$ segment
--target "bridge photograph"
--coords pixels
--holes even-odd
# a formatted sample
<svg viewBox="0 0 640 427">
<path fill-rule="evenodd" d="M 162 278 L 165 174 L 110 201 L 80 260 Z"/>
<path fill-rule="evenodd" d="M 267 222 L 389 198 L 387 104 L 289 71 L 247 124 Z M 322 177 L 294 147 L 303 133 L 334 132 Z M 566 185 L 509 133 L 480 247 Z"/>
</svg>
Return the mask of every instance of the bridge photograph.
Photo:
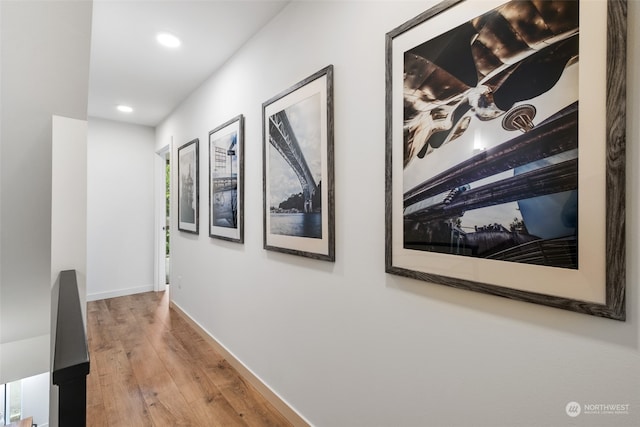
<svg viewBox="0 0 640 427">
<path fill-rule="evenodd" d="M 273 114 L 268 117 L 269 141 L 269 168 L 268 172 L 269 186 L 269 201 L 270 233 L 281 235 L 314 238 L 322 238 L 321 157 L 321 145 L 320 94 L 315 94 Z"/>
<path fill-rule="evenodd" d="M 333 66 L 329 65 L 286 89 L 263 103 L 263 227 L 264 249 L 333 262 L 335 259 L 333 157 Z"/>
</svg>

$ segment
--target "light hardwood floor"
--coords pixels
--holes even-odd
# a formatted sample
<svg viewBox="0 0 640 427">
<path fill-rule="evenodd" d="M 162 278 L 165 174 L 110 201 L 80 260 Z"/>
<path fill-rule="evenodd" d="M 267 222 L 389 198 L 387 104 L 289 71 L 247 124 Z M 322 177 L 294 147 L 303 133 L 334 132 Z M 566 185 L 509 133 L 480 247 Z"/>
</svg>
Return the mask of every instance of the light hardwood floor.
<svg viewBox="0 0 640 427">
<path fill-rule="evenodd" d="M 229 365 L 227 361 L 169 306 L 168 292 L 150 292 L 88 303 L 87 323 L 90 358 L 90 373 L 87 379 L 87 426 L 292 426 L 287 420 Z"/>
</svg>

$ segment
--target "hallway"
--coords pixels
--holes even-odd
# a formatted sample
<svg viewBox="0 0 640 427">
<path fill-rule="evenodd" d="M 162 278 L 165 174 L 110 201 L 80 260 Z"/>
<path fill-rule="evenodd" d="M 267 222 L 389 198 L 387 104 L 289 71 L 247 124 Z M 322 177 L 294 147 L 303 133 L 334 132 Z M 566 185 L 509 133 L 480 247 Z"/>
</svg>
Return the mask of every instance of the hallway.
<svg viewBox="0 0 640 427">
<path fill-rule="evenodd" d="M 291 424 L 249 384 L 242 379 L 231 365 L 183 319 L 169 307 L 169 292 L 147 292 L 118 298 L 89 302 L 87 306 L 87 323 L 91 370 L 87 380 L 87 426 L 290 426 Z"/>
</svg>

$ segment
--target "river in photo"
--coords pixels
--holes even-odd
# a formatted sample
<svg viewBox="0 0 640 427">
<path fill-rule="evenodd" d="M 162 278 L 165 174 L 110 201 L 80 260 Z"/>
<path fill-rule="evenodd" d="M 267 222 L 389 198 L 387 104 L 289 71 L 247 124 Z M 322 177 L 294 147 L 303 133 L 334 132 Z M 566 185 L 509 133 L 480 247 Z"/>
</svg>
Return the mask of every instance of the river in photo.
<svg viewBox="0 0 640 427">
<path fill-rule="evenodd" d="M 270 232 L 273 234 L 313 238 L 322 238 L 322 215 L 320 212 L 306 213 L 272 213 L 270 215 Z"/>
</svg>

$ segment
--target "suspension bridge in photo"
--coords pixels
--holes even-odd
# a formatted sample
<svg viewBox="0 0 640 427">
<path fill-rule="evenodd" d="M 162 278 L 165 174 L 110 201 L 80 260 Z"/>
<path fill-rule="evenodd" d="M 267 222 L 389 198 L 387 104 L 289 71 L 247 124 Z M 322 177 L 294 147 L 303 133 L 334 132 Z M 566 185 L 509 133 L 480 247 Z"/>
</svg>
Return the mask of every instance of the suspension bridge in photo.
<svg viewBox="0 0 640 427">
<path fill-rule="evenodd" d="M 299 145 L 287 116 L 283 110 L 269 117 L 269 140 L 271 145 L 275 147 L 294 171 L 300 182 L 304 199 L 305 212 L 310 212 L 313 210 L 312 199 L 317 190 L 317 185 Z"/>
</svg>

